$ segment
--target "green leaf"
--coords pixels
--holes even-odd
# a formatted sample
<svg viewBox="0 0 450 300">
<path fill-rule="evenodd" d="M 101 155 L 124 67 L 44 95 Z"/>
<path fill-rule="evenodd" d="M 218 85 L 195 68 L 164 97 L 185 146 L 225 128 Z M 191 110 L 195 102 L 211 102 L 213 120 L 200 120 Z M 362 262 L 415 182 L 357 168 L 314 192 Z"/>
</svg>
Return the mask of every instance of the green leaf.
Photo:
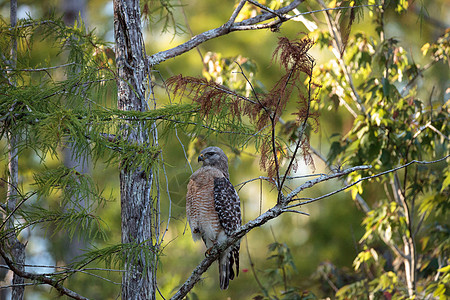
<svg viewBox="0 0 450 300">
<path fill-rule="evenodd" d="M 447 273 L 449 273 L 450 271 L 450 265 L 448 265 L 446 266 L 439 269 L 438 268 L 438 272 Z"/>
<path fill-rule="evenodd" d="M 445 189 L 447 189 L 450 185 L 450 168 L 447 168 L 447 169 L 444 176 L 444 180 L 442 184 L 442 186 L 440 192 L 443 193 Z"/>
</svg>

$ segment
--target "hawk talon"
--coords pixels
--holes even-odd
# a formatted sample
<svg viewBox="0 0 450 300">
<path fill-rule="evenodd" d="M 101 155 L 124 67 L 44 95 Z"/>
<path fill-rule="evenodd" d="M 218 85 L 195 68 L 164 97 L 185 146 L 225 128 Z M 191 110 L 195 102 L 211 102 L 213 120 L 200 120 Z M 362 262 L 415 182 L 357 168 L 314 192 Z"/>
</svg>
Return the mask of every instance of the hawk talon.
<svg viewBox="0 0 450 300">
<path fill-rule="evenodd" d="M 211 253 L 212 249 L 214 246 L 206 250 L 205 255 L 205 257 L 209 257 Z"/>
</svg>

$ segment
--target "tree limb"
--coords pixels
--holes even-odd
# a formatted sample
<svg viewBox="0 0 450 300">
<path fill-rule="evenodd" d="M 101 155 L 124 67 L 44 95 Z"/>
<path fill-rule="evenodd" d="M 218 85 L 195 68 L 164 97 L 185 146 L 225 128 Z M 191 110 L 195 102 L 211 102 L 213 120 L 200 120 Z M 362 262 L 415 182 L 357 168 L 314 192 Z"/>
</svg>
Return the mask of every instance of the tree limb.
<svg viewBox="0 0 450 300">
<path fill-rule="evenodd" d="M 341 172 L 337 172 L 330 175 L 323 175 L 319 177 L 312 180 L 306 182 L 300 186 L 296 188 L 285 197 L 285 203 L 291 202 L 298 193 L 319 183 L 325 181 L 346 175 L 351 173 L 355 171 L 371 169 L 369 168 L 373 167 L 364 165 L 362 166 L 358 166 L 343 170 Z M 333 193 L 337 193 L 350 187 L 352 185 L 347 185 L 347 186 L 334 192 L 319 197 L 317 197 L 321 199 L 329 196 Z M 297 204 L 286 207 L 287 208 L 298 206 L 298 204 Z M 353 183 L 353 185 L 355 184 L 357 183 Z"/>
<path fill-rule="evenodd" d="M 355 197 L 356 199 L 354 200 L 356 200 L 363 211 L 363 212 L 367 214 L 371 209 L 367 203 L 362 196 L 358 193 L 356 193 Z M 330 164 L 324 156 L 315 149 L 312 146 L 311 148 L 312 152 L 320 159 L 324 162 L 331 171 L 334 172 L 336 171 Z M 346 186 L 348 183 L 347 179 L 344 178 L 343 181 Z"/>
<path fill-rule="evenodd" d="M 148 61 L 150 65 L 156 65 L 168 59 L 176 57 L 190 50 L 211 39 L 228 34 L 233 31 L 252 30 L 270 28 L 288 20 L 288 18 L 280 19 L 276 21 L 265 24 L 254 25 L 268 20 L 274 18 L 274 14 L 279 15 L 283 15 L 291 11 L 305 0 L 294 0 L 293 2 L 286 6 L 272 12 L 266 12 L 252 18 L 240 22 L 234 23 L 235 19 L 246 1 L 242 1 L 240 2 L 230 18 L 225 24 L 217 28 L 209 30 L 193 37 L 188 41 L 171 49 L 170 49 L 148 56 Z"/>
<path fill-rule="evenodd" d="M 3 258 L 11 271 L 13 271 L 15 275 L 28 279 L 50 285 L 55 288 L 58 292 L 74 299 L 85 300 L 89 299 L 78 294 L 71 290 L 66 288 L 55 279 L 45 276 L 37 274 L 30 273 L 16 267 L 13 261 L 9 259 L 9 258 L 3 250 L 3 247 L 0 247 L 0 254 Z"/>
<path fill-rule="evenodd" d="M 439 159 L 431 161 L 423 161 L 413 160 L 405 164 L 395 168 L 373 175 L 364 177 L 358 180 L 339 189 L 316 198 L 308 198 L 306 201 L 284 207 L 288 209 L 295 207 L 308 204 L 322 199 L 347 189 L 363 181 L 369 180 L 375 178 L 380 177 L 389 173 L 392 173 L 396 171 L 407 167 L 415 163 L 420 164 L 431 164 L 443 161 L 450 157 L 450 154 Z M 306 198 L 300 199 L 294 199 L 288 196 L 294 193 L 297 194 L 302 190 L 310 187 L 316 184 L 315 181 L 319 182 L 343 175 L 342 173 L 350 174 L 349 170 L 357 170 L 368 169 L 370 166 L 357 166 L 329 176 L 325 177 L 322 176 L 313 180 L 307 182 L 301 186 L 293 190 L 286 198 L 291 200 L 289 201 L 298 200 L 303 200 Z M 301 188 L 306 185 L 308 187 Z"/>
</svg>

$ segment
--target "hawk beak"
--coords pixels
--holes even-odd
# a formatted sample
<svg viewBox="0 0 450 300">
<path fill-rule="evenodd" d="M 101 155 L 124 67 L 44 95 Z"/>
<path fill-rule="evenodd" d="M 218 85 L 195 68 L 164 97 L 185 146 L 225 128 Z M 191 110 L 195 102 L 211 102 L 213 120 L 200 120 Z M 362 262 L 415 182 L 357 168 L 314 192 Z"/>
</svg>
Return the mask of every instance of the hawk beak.
<svg viewBox="0 0 450 300">
<path fill-rule="evenodd" d="M 204 160 L 204 158 L 203 154 L 200 154 L 198 157 L 198 162 L 200 162 Z"/>
</svg>

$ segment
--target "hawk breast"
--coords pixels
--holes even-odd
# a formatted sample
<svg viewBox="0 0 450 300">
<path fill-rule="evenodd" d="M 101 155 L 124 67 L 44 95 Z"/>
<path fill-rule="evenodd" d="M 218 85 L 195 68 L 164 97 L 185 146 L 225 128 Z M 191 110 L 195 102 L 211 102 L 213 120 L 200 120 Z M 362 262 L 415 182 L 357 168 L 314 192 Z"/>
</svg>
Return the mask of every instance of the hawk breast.
<svg viewBox="0 0 450 300">
<path fill-rule="evenodd" d="M 186 209 L 187 217 L 192 233 L 194 240 L 202 238 L 208 247 L 211 247 L 213 243 L 217 241 L 219 234 L 223 230 L 219 220 L 219 217 L 215 207 L 214 194 L 214 179 L 224 177 L 223 173 L 219 169 L 209 166 L 204 166 L 194 172 L 190 178 L 187 189 L 186 202 Z"/>
</svg>

